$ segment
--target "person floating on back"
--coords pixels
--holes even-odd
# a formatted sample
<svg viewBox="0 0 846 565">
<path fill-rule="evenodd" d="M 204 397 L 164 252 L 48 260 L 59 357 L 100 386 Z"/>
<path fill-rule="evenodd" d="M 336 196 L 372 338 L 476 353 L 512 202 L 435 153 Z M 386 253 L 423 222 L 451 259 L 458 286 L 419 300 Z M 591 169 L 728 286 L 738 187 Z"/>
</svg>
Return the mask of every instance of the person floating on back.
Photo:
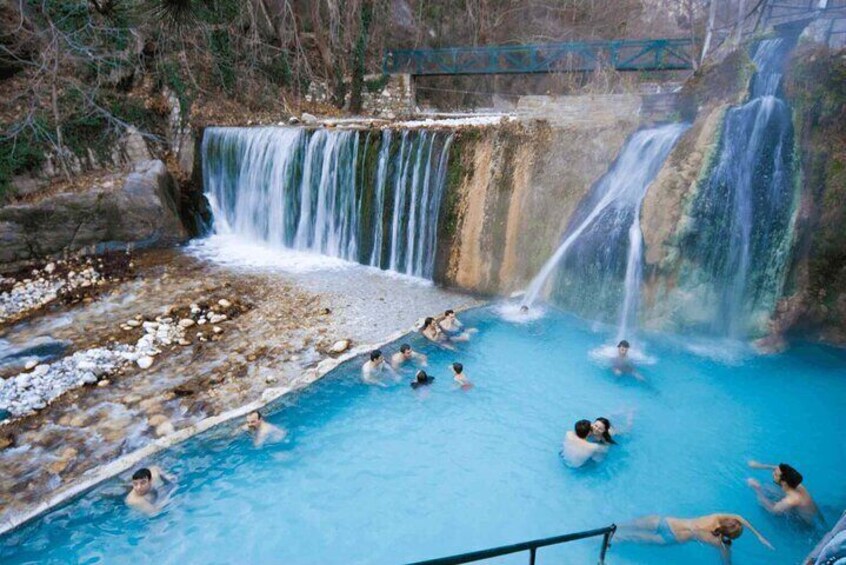
<svg viewBox="0 0 846 565">
<path fill-rule="evenodd" d="M 268 441 L 274 442 L 283 440 L 287 435 L 286 431 L 265 421 L 260 411 L 256 410 L 246 416 L 246 422 L 244 429 L 249 433 L 253 435 L 253 443 L 255 447 L 260 447 Z"/>
<path fill-rule="evenodd" d="M 712 514 L 705 516 L 689 519 L 655 516 L 648 516 L 620 526 L 615 536 L 617 539 L 664 545 L 681 544 L 694 541 L 709 545 L 719 550 L 724 563 L 730 563 L 730 549 L 733 541 L 741 536 L 745 527 L 754 533 L 760 542 L 770 549 L 774 549 L 770 542 L 743 517 L 735 514 Z"/>
<path fill-rule="evenodd" d="M 568 466 L 576 468 L 580 467 L 590 460 L 600 461 L 608 451 L 608 446 L 588 441 L 588 437 L 592 434 L 592 426 L 590 420 L 580 420 L 576 422 L 572 431 L 566 431 L 561 454 Z"/>
<path fill-rule="evenodd" d="M 362 369 L 362 376 L 364 381 L 368 384 L 373 384 L 385 387 L 387 384 L 382 381 L 379 377 L 387 371 L 392 374 L 394 378 L 398 377 L 391 367 L 386 363 L 380 350 L 372 350 L 368 361 L 363 364 Z"/>
<path fill-rule="evenodd" d="M 451 367 L 454 377 L 454 381 L 464 390 L 468 390 L 474 386 L 472 382 L 469 380 L 464 372 L 464 366 L 460 363 L 454 362 Z"/>
<path fill-rule="evenodd" d="M 394 370 L 399 370 L 406 362 L 413 361 L 424 367 L 427 367 L 427 356 L 413 350 L 409 344 L 405 343 L 400 346 L 399 352 L 394 353 L 391 359 L 391 364 Z"/>
<path fill-rule="evenodd" d="M 803 477 L 797 470 L 788 464 L 782 463 L 777 465 L 763 464 L 756 461 L 750 461 L 749 466 L 754 469 L 763 469 L 772 470 L 773 481 L 781 488 L 783 495 L 777 502 L 771 499 L 757 480 L 752 478 L 747 479 L 747 484 L 756 492 L 759 503 L 769 512 L 775 514 L 794 514 L 809 524 L 813 524 L 816 519 L 820 518 L 820 513 L 808 490 L 802 485 Z"/>
<path fill-rule="evenodd" d="M 163 491 L 164 483 L 173 483 L 175 478 L 165 473 L 157 466 L 150 467 L 138 469 L 132 476 L 132 488 L 125 500 L 128 506 L 149 516 L 153 516 L 160 512 L 169 500 Z"/>
<path fill-rule="evenodd" d="M 631 375 L 640 381 L 644 380 L 642 376 L 635 369 L 634 365 L 628 355 L 630 347 L 629 341 L 621 340 L 617 346 L 617 355 L 612 362 L 612 369 L 615 375 L 619 376 L 626 375 Z"/>
<path fill-rule="evenodd" d="M 423 370 L 419 370 L 416 375 L 414 380 L 410 384 L 413 389 L 416 389 L 430 385 L 434 381 L 434 377 L 430 376 Z"/>
</svg>

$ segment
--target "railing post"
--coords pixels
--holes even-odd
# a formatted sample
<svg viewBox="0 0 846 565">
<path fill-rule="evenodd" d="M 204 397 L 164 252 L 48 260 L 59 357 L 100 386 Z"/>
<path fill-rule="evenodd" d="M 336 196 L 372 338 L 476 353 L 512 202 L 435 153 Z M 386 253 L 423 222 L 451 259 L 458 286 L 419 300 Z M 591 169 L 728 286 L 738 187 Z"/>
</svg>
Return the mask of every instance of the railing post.
<svg viewBox="0 0 846 565">
<path fill-rule="evenodd" d="M 604 534 L 603 539 L 599 560 L 599 565 L 605 565 L 605 560 L 606 554 L 612 537 L 616 531 L 616 525 L 612 524 L 609 530 Z"/>
<path fill-rule="evenodd" d="M 529 565 L 535 565 L 536 556 L 536 552 L 537 548 L 533 546 L 530 550 L 530 558 Z"/>
</svg>

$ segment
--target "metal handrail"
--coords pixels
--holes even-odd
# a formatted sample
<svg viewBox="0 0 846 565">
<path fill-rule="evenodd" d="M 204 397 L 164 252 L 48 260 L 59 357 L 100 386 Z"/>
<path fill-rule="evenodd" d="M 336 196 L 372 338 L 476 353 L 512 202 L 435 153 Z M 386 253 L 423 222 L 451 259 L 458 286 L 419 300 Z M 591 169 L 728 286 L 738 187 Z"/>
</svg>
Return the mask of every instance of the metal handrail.
<svg viewBox="0 0 846 565">
<path fill-rule="evenodd" d="M 530 551 L 529 565 L 535 565 L 536 553 L 538 548 L 599 536 L 603 536 L 599 559 L 599 565 L 604 565 L 606 553 L 617 527 L 614 523 L 609 526 L 602 528 L 529 541 L 446 557 L 416 562 L 408 565 L 458 565 L 525 551 Z"/>
</svg>

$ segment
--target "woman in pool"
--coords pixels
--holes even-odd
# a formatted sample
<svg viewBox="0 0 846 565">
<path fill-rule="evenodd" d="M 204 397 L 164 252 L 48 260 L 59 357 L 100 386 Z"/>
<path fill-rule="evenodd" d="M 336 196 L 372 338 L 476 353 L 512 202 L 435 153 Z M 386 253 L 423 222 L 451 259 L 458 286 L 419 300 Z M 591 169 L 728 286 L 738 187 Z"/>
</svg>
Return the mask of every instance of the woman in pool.
<svg viewBox="0 0 846 565">
<path fill-rule="evenodd" d="M 743 517 L 735 514 L 712 514 L 705 516 L 688 519 L 654 516 L 645 517 L 620 527 L 617 533 L 618 539 L 665 545 L 679 544 L 695 541 L 713 546 L 719 550 L 725 563 L 730 562 L 730 549 L 732 542 L 742 535 L 744 527 L 748 528 L 767 548 L 774 549 L 770 542 Z"/>
<path fill-rule="evenodd" d="M 414 389 L 415 389 L 429 385 L 434 381 L 434 377 L 430 376 L 423 370 L 419 370 L 417 373 L 414 381 L 409 384 Z"/>
<path fill-rule="evenodd" d="M 595 419 L 591 426 L 591 438 L 602 444 L 614 444 L 618 443 L 614 440 L 615 430 L 612 428 L 610 420 L 604 417 L 600 417 Z"/>
<path fill-rule="evenodd" d="M 454 346 L 451 345 L 451 339 L 441 331 L 439 326 L 432 317 L 427 317 L 424 321 L 421 331 L 422 335 L 437 345 L 451 350 L 455 350 Z"/>
</svg>

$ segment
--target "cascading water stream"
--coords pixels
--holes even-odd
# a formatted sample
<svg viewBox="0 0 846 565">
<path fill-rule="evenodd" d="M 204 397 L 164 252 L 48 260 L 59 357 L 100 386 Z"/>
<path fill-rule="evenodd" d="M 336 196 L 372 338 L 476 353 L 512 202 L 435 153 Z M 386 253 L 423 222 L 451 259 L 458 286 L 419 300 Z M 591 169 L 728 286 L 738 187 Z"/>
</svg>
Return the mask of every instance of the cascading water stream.
<svg viewBox="0 0 846 565">
<path fill-rule="evenodd" d="M 642 236 L 639 222 L 640 208 L 648 186 L 656 176 L 673 146 L 688 126 L 684 124 L 669 124 L 636 132 L 626 143 L 618 158 L 606 174 L 593 186 L 589 194 L 579 205 L 565 232 L 564 240 L 531 282 L 524 300 L 525 305 L 532 305 L 547 287 L 556 273 L 566 281 L 559 286 L 556 298 L 578 311 L 594 308 L 599 309 L 588 313 L 598 317 L 607 317 L 619 313 L 619 333 L 623 335 L 627 332 L 636 316 L 641 283 L 642 264 Z"/>
<path fill-rule="evenodd" d="M 216 232 L 240 236 L 275 247 L 323 254 L 423 278 L 432 279 L 437 242 L 438 221 L 452 135 L 427 130 L 404 130 L 398 135 L 387 129 L 377 132 L 276 127 L 256 128 L 207 128 L 202 147 L 205 194 L 210 204 Z"/>
<path fill-rule="evenodd" d="M 779 38 L 759 42 L 753 58 L 757 71 L 752 82 L 749 102 L 727 111 L 717 161 L 710 175 L 700 188 L 690 211 L 693 227 L 682 244 L 684 255 L 691 264 L 680 284 L 688 288 L 707 289 L 698 295 L 697 308 L 703 329 L 720 336 L 740 338 L 764 325 L 779 295 L 784 275 L 795 203 L 795 189 L 793 179 L 793 131 L 791 111 L 779 94 L 783 63 L 792 45 L 790 40 Z"/>
</svg>

